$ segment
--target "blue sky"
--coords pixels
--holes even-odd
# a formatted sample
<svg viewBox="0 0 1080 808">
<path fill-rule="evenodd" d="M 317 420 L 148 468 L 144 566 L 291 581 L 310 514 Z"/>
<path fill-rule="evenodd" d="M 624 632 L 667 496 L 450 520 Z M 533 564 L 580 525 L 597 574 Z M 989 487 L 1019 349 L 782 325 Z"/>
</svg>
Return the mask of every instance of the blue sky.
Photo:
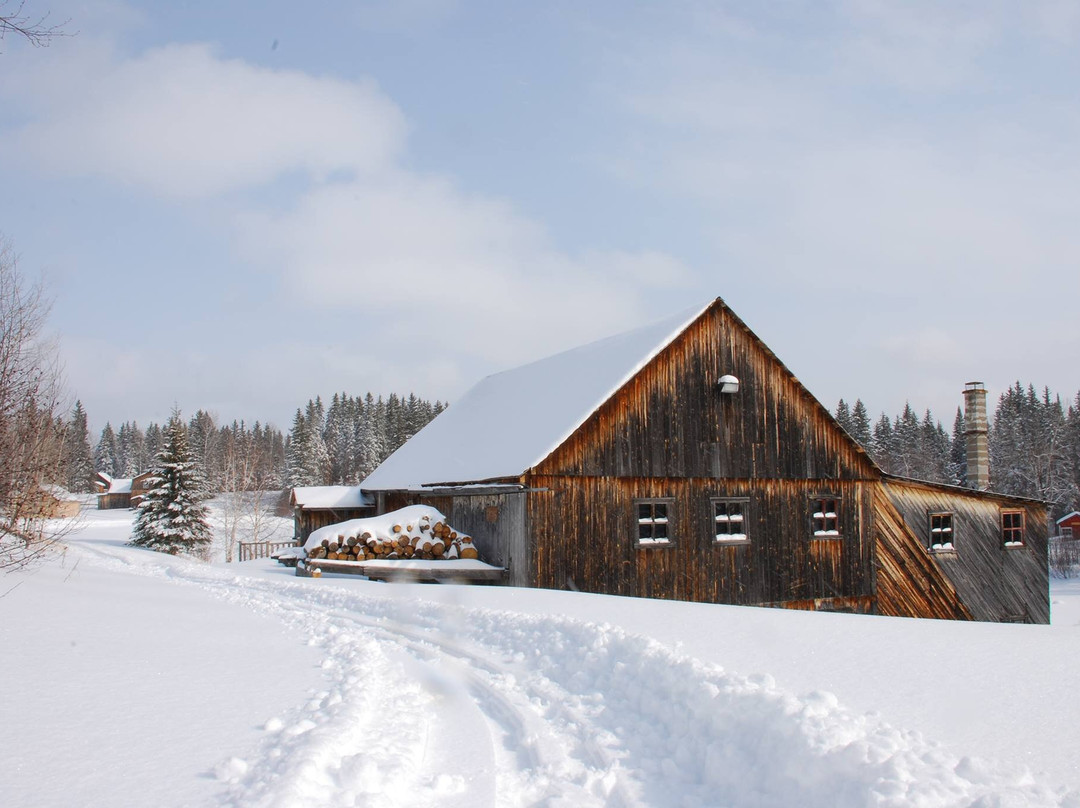
<svg viewBox="0 0 1080 808">
<path fill-rule="evenodd" d="M 294 409 L 315 394 L 406 391 L 451 401 L 480 377 L 722 296 L 826 406 L 861 396 L 874 414 L 928 406 L 949 426 L 965 381 L 983 379 L 995 395 L 1017 378 L 1072 396 L 1079 387 L 1080 323 L 1069 311 L 1080 296 L 1080 103 L 1080 7 L 1071 2 L 875 2 L 474 3 L 439 0 L 297 4 L 230 2 L 121 3 L 29 0 L 79 33 L 36 51 L 9 37 L 0 53 L 0 226 L 26 272 L 45 274 L 55 296 L 53 316 L 72 394 L 81 398 L 93 423 L 165 420 L 172 405 L 288 427 Z"/>
</svg>

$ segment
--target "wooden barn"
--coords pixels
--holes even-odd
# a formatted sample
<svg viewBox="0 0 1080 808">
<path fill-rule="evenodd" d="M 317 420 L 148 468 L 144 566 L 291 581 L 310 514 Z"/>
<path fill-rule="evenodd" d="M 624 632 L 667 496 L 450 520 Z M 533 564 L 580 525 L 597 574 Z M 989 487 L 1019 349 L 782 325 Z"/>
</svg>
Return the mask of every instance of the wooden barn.
<svg viewBox="0 0 1080 808">
<path fill-rule="evenodd" d="M 359 486 L 308 486 L 292 488 L 289 499 L 294 518 L 294 537 L 301 546 L 313 531 L 322 527 L 353 519 L 366 517 L 375 515 L 374 498 L 365 494 Z"/>
<path fill-rule="evenodd" d="M 488 377 L 389 457 L 362 485 L 380 513 L 413 503 L 433 504 L 459 529 L 472 535 L 483 560 L 507 567 L 507 584 L 709 602 L 925 617 L 1044 623 L 1049 621 L 1046 506 L 1042 502 L 886 475 L 722 299 L 699 310 Z M 969 467 L 981 486 L 985 483 L 985 388 L 968 385 Z"/>
</svg>

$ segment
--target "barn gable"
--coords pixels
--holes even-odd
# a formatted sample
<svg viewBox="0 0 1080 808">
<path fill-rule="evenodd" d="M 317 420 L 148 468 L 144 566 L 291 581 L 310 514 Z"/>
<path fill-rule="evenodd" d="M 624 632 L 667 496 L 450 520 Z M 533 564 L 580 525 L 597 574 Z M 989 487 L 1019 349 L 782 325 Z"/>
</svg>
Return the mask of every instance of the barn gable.
<svg viewBox="0 0 1080 808">
<path fill-rule="evenodd" d="M 535 468 L 537 474 L 750 479 L 876 479 L 880 474 L 866 453 L 751 330 L 718 298 L 606 401 L 578 429 Z M 739 380 L 738 393 L 720 393 L 719 377 L 730 374 Z"/>
</svg>

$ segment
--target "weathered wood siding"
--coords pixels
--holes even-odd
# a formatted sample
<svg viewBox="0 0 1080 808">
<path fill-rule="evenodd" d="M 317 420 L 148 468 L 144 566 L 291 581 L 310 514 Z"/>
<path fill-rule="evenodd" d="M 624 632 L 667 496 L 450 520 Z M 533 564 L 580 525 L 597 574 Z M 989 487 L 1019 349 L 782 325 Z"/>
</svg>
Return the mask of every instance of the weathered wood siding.
<svg viewBox="0 0 1080 808">
<path fill-rule="evenodd" d="M 1047 554 L 1047 517 L 1045 505 L 996 495 L 949 491 L 945 488 L 889 479 L 882 483 L 884 492 L 929 560 L 952 585 L 973 620 L 1048 623 L 1050 617 Z M 925 549 L 929 546 L 929 513 L 952 512 L 954 552 L 931 552 Z M 1024 545 L 1017 547 L 1004 547 L 1001 528 L 1001 510 L 1022 510 L 1025 514 Z"/>
<path fill-rule="evenodd" d="M 876 609 L 880 615 L 950 619 L 972 619 L 970 613 L 962 604 L 954 586 L 930 557 L 925 544 L 911 529 L 894 506 L 881 485 L 876 485 L 874 492 L 875 524 L 875 561 L 877 570 Z"/>
<path fill-rule="evenodd" d="M 559 588 L 571 586 L 584 591 L 711 602 L 870 610 L 874 591 L 869 482 L 879 475 L 865 454 L 754 334 L 719 300 L 597 410 L 527 478 L 530 488 L 551 490 L 529 495 L 528 523 L 532 534 L 535 585 Z M 672 546 L 648 549 L 637 548 L 635 498 L 674 498 Z M 716 543 L 711 497 L 747 497 L 749 543 L 730 545 Z M 813 539 L 811 497 L 839 497 L 841 538 Z M 721 395 L 717 382 L 725 373 L 739 377 L 739 393 Z"/>
<path fill-rule="evenodd" d="M 395 492 L 385 495 L 385 510 L 390 511 L 414 504 L 424 504 L 435 508 L 443 514 L 453 528 L 472 537 L 481 561 L 505 568 L 507 572 L 506 583 L 517 586 L 535 586 L 526 524 L 526 495 L 525 491 L 488 492 L 466 489 L 451 491 L 436 489 L 430 492 Z"/>
<path fill-rule="evenodd" d="M 102 510 L 107 509 L 131 508 L 131 492 L 123 492 L 123 493 L 101 494 L 97 496 L 97 507 Z"/>
<path fill-rule="evenodd" d="M 535 586 L 624 595 L 747 605 L 791 605 L 800 609 L 816 599 L 820 607 L 869 611 L 874 587 L 869 523 L 872 519 L 871 484 L 853 481 L 839 482 L 692 479 L 631 477 L 566 477 L 537 476 L 530 481 L 536 490 L 529 494 L 527 520 L 532 536 Z M 637 521 L 634 498 L 673 498 L 675 504 L 669 511 L 672 546 L 642 549 L 636 545 Z M 745 497 L 750 500 L 745 522 L 748 543 L 727 545 L 716 542 L 711 497 Z M 840 499 L 840 538 L 815 539 L 812 534 L 810 498 L 828 495 Z"/>
<path fill-rule="evenodd" d="M 583 423 L 569 439 L 536 467 L 536 474 L 632 477 L 764 479 L 871 479 L 878 473 L 864 452 L 839 428 L 828 412 L 792 375 L 766 346 L 719 300 Z M 717 381 L 723 374 L 733 374 L 741 380 L 738 394 L 720 394 Z"/>
</svg>

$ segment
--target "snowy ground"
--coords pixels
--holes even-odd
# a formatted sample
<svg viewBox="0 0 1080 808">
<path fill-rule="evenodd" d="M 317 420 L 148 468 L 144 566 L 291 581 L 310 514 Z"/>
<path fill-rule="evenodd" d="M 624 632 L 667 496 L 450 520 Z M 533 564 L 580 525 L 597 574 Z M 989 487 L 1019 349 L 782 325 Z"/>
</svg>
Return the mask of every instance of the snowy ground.
<svg viewBox="0 0 1080 808">
<path fill-rule="evenodd" d="M 1080 582 L 1055 582 L 1052 627 L 950 623 L 685 604 L 504 588 L 380 584 L 349 578 L 300 579 L 270 562 L 207 565 L 126 547 L 130 512 L 89 510 L 63 557 L 29 572 L 0 576 L 0 634 L 4 680 L 0 709 L 0 806 L 484 806 L 975 806 L 1080 805 L 1080 773 L 1072 744 L 1080 737 L 1077 661 L 1080 656 Z"/>
</svg>

